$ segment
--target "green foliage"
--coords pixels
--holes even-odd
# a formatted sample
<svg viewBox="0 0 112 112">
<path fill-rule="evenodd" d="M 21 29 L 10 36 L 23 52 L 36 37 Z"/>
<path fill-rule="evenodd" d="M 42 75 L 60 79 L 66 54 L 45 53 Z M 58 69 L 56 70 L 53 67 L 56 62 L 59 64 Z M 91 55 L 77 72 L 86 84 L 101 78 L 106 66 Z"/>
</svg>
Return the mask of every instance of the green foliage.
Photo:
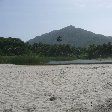
<svg viewBox="0 0 112 112">
<path fill-rule="evenodd" d="M 10 38 L 12 37 L 6 38 L 0 37 L 0 55 L 11 55 L 9 56 L 16 55 L 21 55 L 25 53 L 25 46 L 24 42 L 17 38 Z"/>
<path fill-rule="evenodd" d="M 44 64 L 48 62 L 47 58 L 35 56 L 0 56 L 0 64 L 10 64 L 23 65 L 31 65 Z"/>
<path fill-rule="evenodd" d="M 41 56 L 42 57 L 38 56 L 0 56 L 0 64 L 9 64 L 24 65 L 39 65 L 46 64 L 50 61 L 62 61 L 73 60 L 77 58 L 75 57 L 49 57 L 45 56 L 47 57 Z"/>
<path fill-rule="evenodd" d="M 88 57 L 89 59 L 94 58 L 105 58 L 112 57 L 112 46 L 110 42 L 107 44 L 100 45 L 94 46 L 96 45 L 91 45 L 89 46 L 87 51 L 88 55 Z"/>
<path fill-rule="evenodd" d="M 46 56 L 70 56 L 74 54 L 74 49 L 68 45 L 51 45 L 39 43 L 40 44 L 33 44 L 31 48 L 32 53 L 37 54 L 35 55 Z"/>
<path fill-rule="evenodd" d="M 36 43 L 32 45 L 28 44 L 30 43 L 25 43 L 21 40 L 17 38 L 10 38 L 12 37 L 6 38 L 0 37 L 0 63 L 4 63 L 21 64 L 43 64 L 51 60 L 66 60 L 83 59 L 88 59 L 105 58 L 112 57 L 112 46 L 110 42 L 108 44 L 98 45 L 91 45 L 87 48 L 76 48 L 69 45 L 59 44 L 51 45 L 39 43 Z"/>
<path fill-rule="evenodd" d="M 60 42 L 62 41 L 62 37 L 60 35 L 58 38 L 57 36 L 57 41 Z"/>
</svg>

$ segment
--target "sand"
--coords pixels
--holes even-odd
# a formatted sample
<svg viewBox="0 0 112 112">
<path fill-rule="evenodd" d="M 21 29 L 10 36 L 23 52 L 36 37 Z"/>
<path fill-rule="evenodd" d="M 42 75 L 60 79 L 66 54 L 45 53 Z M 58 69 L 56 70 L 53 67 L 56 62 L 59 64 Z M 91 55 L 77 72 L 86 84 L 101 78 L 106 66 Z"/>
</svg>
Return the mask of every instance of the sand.
<svg viewBox="0 0 112 112">
<path fill-rule="evenodd" d="M 75 65 L 66 65 L 44 66 L 33 66 L 13 65 L 1 64 L 0 67 L 0 112 L 85 112 L 94 111 L 98 106 L 99 105 L 101 106 L 105 104 L 107 106 L 105 103 L 107 99 L 112 99 L 112 65 L 110 64 L 103 64 Z M 102 112 L 108 112 L 106 111 L 99 111 Z M 111 112 L 110 109 L 109 112 Z"/>
</svg>

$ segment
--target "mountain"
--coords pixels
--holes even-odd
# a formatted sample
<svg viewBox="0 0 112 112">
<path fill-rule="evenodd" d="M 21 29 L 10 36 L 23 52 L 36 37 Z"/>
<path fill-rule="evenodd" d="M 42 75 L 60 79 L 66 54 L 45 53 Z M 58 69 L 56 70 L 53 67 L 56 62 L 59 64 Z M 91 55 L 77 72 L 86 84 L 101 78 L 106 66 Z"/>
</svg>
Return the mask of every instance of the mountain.
<svg viewBox="0 0 112 112">
<path fill-rule="evenodd" d="M 36 36 L 35 38 L 28 41 L 30 44 L 37 43 L 41 43 L 39 42 L 46 44 L 68 44 L 72 46 L 79 47 L 86 47 L 93 44 L 97 45 L 105 43 L 112 42 L 112 37 L 108 36 L 105 36 L 100 34 L 96 34 L 92 32 L 79 28 L 75 28 L 75 27 L 71 25 L 69 26 L 68 26 L 59 30 L 55 30 L 48 33 L 46 33 L 40 36 Z M 59 42 L 58 40 L 57 42 L 57 37 L 58 37 L 61 36 L 61 40 L 63 40 Z"/>
</svg>

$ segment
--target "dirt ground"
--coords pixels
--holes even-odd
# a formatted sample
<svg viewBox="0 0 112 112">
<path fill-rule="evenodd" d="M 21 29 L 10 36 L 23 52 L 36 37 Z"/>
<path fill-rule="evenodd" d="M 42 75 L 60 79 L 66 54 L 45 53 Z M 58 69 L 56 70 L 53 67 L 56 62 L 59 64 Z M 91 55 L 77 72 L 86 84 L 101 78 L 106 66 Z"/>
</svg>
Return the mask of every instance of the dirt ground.
<svg viewBox="0 0 112 112">
<path fill-rule="evenodd" d="M 110 64 L 102 64 L 76 65 L 66 65 L 44 66 L 33 66 L 11 65 L 1 64 L 0 67 L 0 112 L 112 112 L 112 65 Z"/>
</svg>

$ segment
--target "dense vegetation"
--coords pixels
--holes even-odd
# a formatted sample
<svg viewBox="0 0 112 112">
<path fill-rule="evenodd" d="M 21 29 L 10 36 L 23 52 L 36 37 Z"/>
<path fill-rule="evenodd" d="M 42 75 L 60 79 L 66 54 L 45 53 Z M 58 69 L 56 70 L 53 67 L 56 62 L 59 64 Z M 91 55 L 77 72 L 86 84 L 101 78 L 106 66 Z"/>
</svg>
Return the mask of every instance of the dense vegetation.
<svg viewBox="0 0 112 112">
<path fill-rule="evenodd" d="M 42 44 L 42 43 L 30 45 L 29 43 L 26 43 L 21 40 L 17 38 L 10 38 L 12 37 L 6 38 L 0 37 L 0 63 L 5 63 L 22 64 L 42 64 L 48 62 L 50 60 L 66 60 L 81 59 L 86 59 L 107 58 L 112 56 L 112 46 L 110 42 L 108 44 L 98 45 L 91 45 L 87 48 L 78 48 L 72 47 L 69 45 L 64 45 L 59 44 L 55 45 Z M 60 38 L 60 37 L 56 38 L 60 41 L 58 42 L 63 41 Z"/>
</svg>

